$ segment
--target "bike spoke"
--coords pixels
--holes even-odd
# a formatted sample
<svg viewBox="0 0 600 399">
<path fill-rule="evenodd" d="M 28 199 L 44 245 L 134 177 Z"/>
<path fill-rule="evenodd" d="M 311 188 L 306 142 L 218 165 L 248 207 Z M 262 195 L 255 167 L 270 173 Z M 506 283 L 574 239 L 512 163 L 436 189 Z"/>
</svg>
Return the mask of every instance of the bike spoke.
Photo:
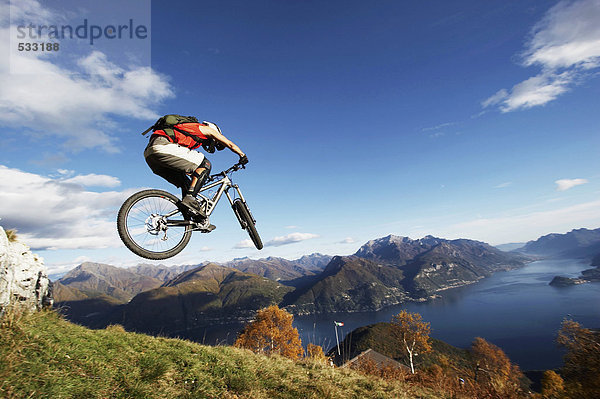
<svg viewBox="0 0 600 399">
<path fill-rule="evenodd" d="M 145 250 L 153 252 L 162 252 L 167 251 L 176 246 L 183 240 L 187 226 L 166 226 L 166 218 L 162 217 L 167 214 L 170 216 L 175 215 L 179 212 L 175 204 L 165 198 L 152 197 L 141 199 L 131 207 L 127 217 L 127 226 L 130 236 L 134 243 Z M 182 214 L 179 218 L 183 219 Z"/>
</svg>

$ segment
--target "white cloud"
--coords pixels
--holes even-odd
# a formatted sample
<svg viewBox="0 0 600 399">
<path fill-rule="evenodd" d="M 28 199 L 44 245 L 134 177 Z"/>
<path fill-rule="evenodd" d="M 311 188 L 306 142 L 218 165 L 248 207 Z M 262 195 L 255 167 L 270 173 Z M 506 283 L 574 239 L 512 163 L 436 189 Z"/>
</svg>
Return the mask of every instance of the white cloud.
<svg viewBox="0 0 600 399">
<path fill-rule="evenodd" d="M 10 228 L 17 228 L 24 242 L 35 249 L 62 249 L 118 247 L 122 245 L 116 233 L 115 218 L 119 207 L 134 190 L 98 192 L 86 191 L 83 186 L 67 182 L 58 178 L 47 177 L 0 165 L 0 215 L 2 226 Z"/>
<path fill-rule="evenodd" d="M 510 186 L 511 184 L 512 186 L 512 182 L 505 182 L 500 184 L 499 184 L 494 187 L 495 188 L 505 188 Z"/>
<path fill-rule="evenodd" d="M 71 261 L 55 263 L 43 262 L 47 270 L 49 277 L 52 281 L 56 281 L 62 277 L 68 272 L 87 260 L 81 262 L 76 259 Z"/>
<path fill-rule="evenodd" d="M 65 148 L 74 151 L 82 149 L 98 147 L 110 152 L 117 152 L 119 147 L 114 144 L 118 140 L 111 127 L 115 125 L 111 117 L 120 116 L 151 120 L 158 116 L 152 108 L 163 100 L 174 95 L 166 76 L 159 74 L 150 68 L 131 65 L 124 67 L 112 63 L 103 52 L 93 51 L 88 54 L 71 55 L 78 58 L 72 66 L 58 66 L 58 56 L 62 62 L 68 59 L 61 54 L 40 54 L 18 52 L 15 46 L 10 46 L 10 40 L 1 40 L 0 53 L 9 55 L 10 62 L 0 62 L 0 123 L 9 126 L 19 126 L 19 132 L 37 136 L 50 135 L 64 140 Z M 51 12 L 44 8 L 35 0 L 12 2 L 11 12 L 26 15 L 31 19 L 41 15 L 40 20 L 49 20 Z M 9 38 L 8 18 L 1 18 L 0 37 Z M 11 73 L 10 65 L 14 71 L 20 73 Z"/>
<path fill-rule="evenodd" d="M 69 261 L 54 263 L 44 262 L 46 269 L 47 267 L 48 274 L 51 280 L 55 281 L 62 277 L 65 274 L 76 267 L 85 262 L 94 262 L 94 260 L 87 256 L 79 256 Z"/>
<path fill-rule="evenodd" d="M 565 191 L 576 186 L 581 185 L 588 183 L 587 179 L 576 178 L 578 179 L 562 179 L 555 181 L 556 185 L 557 185 L 556 190 L 559 191 Z"/>
<path fill-rule="evenodd" d="M 293 225 L 289 225 L 284 227 L 287 229 L 296 229 L 299 227 L 294 225 Z"/>
<path fill-rule="evenodd" d="M 524 62 L 526 66 L 537 64 L 545 68 L 568 68 L 574 66 L 582 66 L 587 69 L 599 66 L 600 52 L 600 2 L 596 0 L 580 0 L 578 1 L 562 1 L 550 9 L 542 20 L 532 29 L 532 37 L 527 48 L 524 53 Z"/>
<path fill-rule="evenodd" d="M 471 238 L 481 240 L 493 244 L 527 241 L 552 232 L 566 232 L 578 227 L 595 228 L 600 227 L 600 201 L 593 201 L 556 209 L 540 211 L 503 217 L 489 218 L 482 218 L 460 223 L 438 230 L 435 234 L 449 238 Z"/>
<path fill-rule="evenodd" d="M 265 243 L 265 246 L 280 246 L 299 242 L 319 237 L 318 235 L 310 233 L 304 233 L 294 232 L 296 233 L 291 233 L 287 235 L 283 236 L 276 237 L 269 241 Z"/>
<path fill-rule="evenodd" d="M 508 97 L 504 99 L 500 107 L 503 112 L 507 112 L 522 108 L 525 109 L 545 104 L 555 99 L 561 94 L 565 93 L 575 78 L 575 74 L 571 72 L 556 73 L 546 72 L 530 78 L 516 85 L 512 88 L 511 93 Z"/>
<path fill-rule="evenodd" d="M 438 125 L 435 126 L 422 128 L 422 132 L 433 131 L 438 130 L 455 125 L 456 125 L 456 122 L 448 122 L 446 123 L 442 123 Z"/>
<path fill-rule="evenodd" d="M 600 10 L 600 0 L 580 0 L 578 1 L 561 1 L 547 12 L 543 19 L 533 27 L 527 46 L 521 55 L 523 66 L 537 66 L 541 68 L 540 73 L 516 85 L 509 91 L 502 89 L 481 103 L 484 108 L 495 105 L 499 106 L 503 113 L 543 105 L 555 99 L 587 76 L 587 71 L 600 66 Z"/>
<path fill-rule="evenodd" d="M 234 246 L 235 249 L 242 249 L 249 248 L 253 248 L 254 246 L 253 242 L 249 239 L 246 239 L 241 241 Z"/>
<path fill-rule="evenodd" d="M 348 244 L 355 243 L 355 239 L 351 237 L 347 237 L 339 243 L 344 244 Z"/>
<path fill-rule="evenodd" d="M 437 138 L 442 137 L 446 135 L 446 133 L 442 131 L 438 131 L 434 133 L 429 135 L 430 138 Z"/>
<path fill-rule="evenodd" d="M 498 104 L 504 100 L 508 97 L 508 93 L 506 89 L 501 89 L 493 95 L 491 96 L 487 99 L 482 102 L 482 106 L 485 108 L 489 106 Z"/>
<path fill-rule="evenodd" d="M 454 126 L 458 123 L 455 122 L 445 122 L 447 123 L 442 123 L 435 126 L 427 127 L 421 129 L 422 132 L 432 132 L 429 134 L 429 138 L 433 138 L 433 139 L 445 136 L 447 133 L 446 128 L 453 126 Z"/>
<path fill-rule="evenodd" d="M 79 264 L 86 262 L 91 262 L 92 260 L 90 257 L 82 255 L 83 256 L 79 256 L 73 260 L 74 263 Z"/>
<path fill-rule="evenodd" d="M 89 174 L 87 175 L 81 175 L 73 177 L 68 179 L 62 180 L 63 183 L 75 184 L 88 187 L 118 187 L 121 183 L 119 179 L 115 177 L 106 175 Z"/>
<path fill-rule="evenodd" d="M 10 5 L 8 1 L 0 1 L 2 12 L 0 12 L 0 22 L 4 25 L 9 24 L 9 17 L 13 20 L 19 20 L 26 19 L 31 20 L 37 18 L 41 20 L 55 20 L 60 17 L 48 9 L 43 7 L 37 0 L 21 0 L 17 1 L 10 1 Z"/>
</svg>

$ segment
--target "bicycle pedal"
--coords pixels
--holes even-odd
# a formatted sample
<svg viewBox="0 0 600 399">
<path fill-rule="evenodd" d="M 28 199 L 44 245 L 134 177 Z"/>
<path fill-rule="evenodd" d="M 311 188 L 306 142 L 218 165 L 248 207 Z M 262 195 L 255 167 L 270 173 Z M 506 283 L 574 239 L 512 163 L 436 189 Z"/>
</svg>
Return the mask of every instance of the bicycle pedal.
<svg viewBox="0 0 600 399">
<path fill-rule="evenodd" d="M 208 233 L 216 229 L 216 226 L 215 226 L 211 224 L 210 223 L 208 219 L 205 219 L 201 221 L 196 221 L 194 230 L 200 231 L 200 232 L 204 233 Z"/>
<path fill-rule="evenodd" d="M 209 233 L 216 229 L 216 226 L 215 226 L 211 224 L 210 225 L 206 227 L 201 229 L 200 232 L 205 233 Z"/>
</svg>

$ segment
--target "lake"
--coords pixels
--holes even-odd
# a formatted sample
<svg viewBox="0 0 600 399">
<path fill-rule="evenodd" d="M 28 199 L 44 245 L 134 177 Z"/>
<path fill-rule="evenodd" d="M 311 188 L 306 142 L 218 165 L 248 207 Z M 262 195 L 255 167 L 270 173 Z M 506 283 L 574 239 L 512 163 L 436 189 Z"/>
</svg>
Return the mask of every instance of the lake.
<svg viewBox="0 0 600 399">
<path fill-rule="evenodd" d="M 562 351 L 553 343 L 563 318 L 571 318 L 589 328 L 600 328 L 600 283 L 589 283 L 566 287 L 554 287 L 547 285 L 555 275 L 575 277 L 590 266 L 577 260 L 544 260 L 531 263 L 520 269 L 498 273 L 475 284 L 440 292 L 441 298 L 422 303 L 407 303 L 387 308 L 377 312 L 344 313 L 296 316 L 294 326 L 298 328 L 303 344 L 316 343 L 327 349 L 336 344 L 334 321 L 343 321 L 345 326 L 337 328 L 341 341 L 346 334 L 359 327 L 379 322 L 389 322 L 392 316 L 404 309 L 420 313 L 425 321 L 430 322 L 432 331 L 431 336 L 461 348 L 468 348 L 475 337 L 482 337 L 503 349 L 511 359 L 524 370 L 559 368 L 562 363 Z M 232 343 L 239 325 L 224 326 L 216 326 L 193 335 L 195 340 L 211 344 L 217 341 Z"/>
</svg>

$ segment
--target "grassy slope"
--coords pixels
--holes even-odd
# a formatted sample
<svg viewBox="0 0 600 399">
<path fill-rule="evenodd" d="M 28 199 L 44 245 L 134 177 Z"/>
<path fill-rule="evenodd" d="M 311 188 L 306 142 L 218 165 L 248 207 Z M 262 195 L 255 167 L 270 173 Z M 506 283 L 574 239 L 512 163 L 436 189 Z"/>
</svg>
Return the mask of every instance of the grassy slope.
<svg viewBox="0 0 600 399">
<path fill-rule="evenodd" d="M 348 358 L 352 358 L 365 350 L 370 348 L 387 356 L 400 361 L 405 357 L 404 352 L 393 337 L 390 323 L 382 322 L 358 328 L 345 338 L 340 344 L 349 354 Z M 467 374 L 470 367 L 470 358 L 467 350 L 454 347 L 442 341 L 432 338 L 432 351 L 427 353 L 423 353 L 416 359 L 416 363 L 419 368 L 427 367 L 433 364 L 440 364 L 440 358 L 443 356 L 456 370 L 460 370 Z"/>
<path fill-rule="evenodd" d="M 267 357 L 231 347 L 209 347 L 181 340 L 151 337 L 146 335 L 125 332 L 120 326 L 112 326 L 104 330 L 90 330 L 63 320 L 55 312 L 42 312 L 12 320 L 3 320 L 0 330 L 0 397 L 7 398 L 283 398 L 435 398 L 440 396 L 407 385 L 387 383 L 378 379 L 364 376 L 350 370 L 335 369 L 308 361 L 295 362 L 279 357 Z"/>
</svg>

